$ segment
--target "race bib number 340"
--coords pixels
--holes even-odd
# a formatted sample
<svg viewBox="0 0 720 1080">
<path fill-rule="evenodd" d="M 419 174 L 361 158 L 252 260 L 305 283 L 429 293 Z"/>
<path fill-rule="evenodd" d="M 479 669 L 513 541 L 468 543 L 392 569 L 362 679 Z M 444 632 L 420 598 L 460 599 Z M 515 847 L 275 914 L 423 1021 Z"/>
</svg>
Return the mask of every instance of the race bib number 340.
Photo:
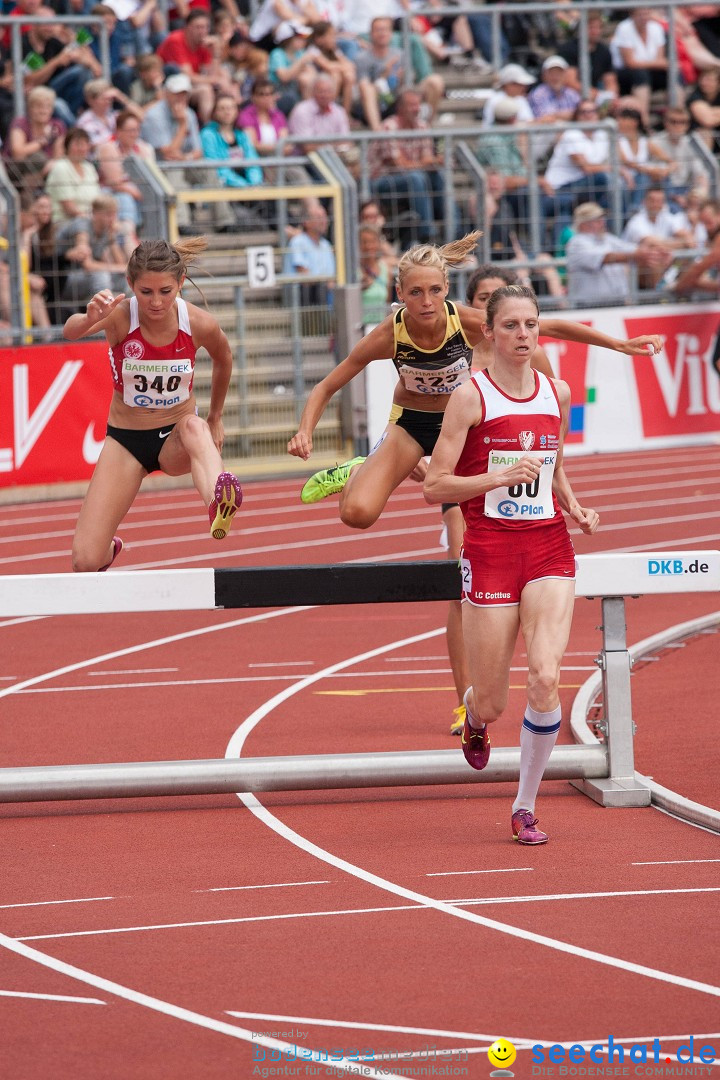
<svg viewBox="0 0 720 1080">
<path fill-rule="evenodd" d="M 143 408 L 169 408 L 188 399 L 193 375 L 192 361 L 188 358 L 180 358 L 169 360 L 151 360 L 135 359 L 125 356 L 123 362 L 123 401 L 129 406 Z"/>
<path fill-rule="evenodd" d="M 552 495 L 552 487 L 557 451 L 553 450 L 531 455 L 541 457 L 543 462 L 539 474 L 532 483 L 519 484 L 509 487 L 496 488 L 485 494 L 484 512 L 486 516 L 510 522 L 518 521 L 522 522 L 552 518 L 554 514 Z M 491 451 L 488 460 L 488 473 L 500 472 L 515 464 L 527 454 L 521 451 Z"/>
</svg>

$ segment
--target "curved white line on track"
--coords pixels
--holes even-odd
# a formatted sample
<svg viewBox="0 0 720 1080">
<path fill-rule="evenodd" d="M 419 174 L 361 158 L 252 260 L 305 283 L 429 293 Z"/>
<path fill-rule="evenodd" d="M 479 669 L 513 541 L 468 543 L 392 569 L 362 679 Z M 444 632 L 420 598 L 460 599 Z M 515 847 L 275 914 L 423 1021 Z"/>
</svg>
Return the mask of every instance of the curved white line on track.
<svg viewBox="0 0 720 1080">
<path fill-rule="evenodd" d="M 298 1056 L 296 1060 L 324 1064 L 318 1052 L 311 1052 L 302 1048 L 193 1011 L 162 1000 L 94 974 L 40 952 L 31 947 L 0 933 L 0 946 L 20 956 L 110 994 L 165 1015 L 265 1048 L 279 1051 L 287 1056 Z M 357 1061 L 342 1059 L 332 1062 L 332 1067 L 350 1074 L 361 1075 L 377 1080 L 398 1075 L 384 1070 L 380 1072 L 367 1065 L 359 1065 Z M 304 1052 L 307 1056 L 299 1057 Z"/>
<path fill-rule="evenodd" d="M 557 951 L 634 974 L 720 998 L 720 987 L 601 953 L 503 923 L 451 905 L 402 886 L 347 861 L 318 846 L 288 826 L 263 806 L 253 794 L 235 793 L 246 807 L 269 828 L 292 844 L 321 861 L 382 890 L 445 914 L 519 939 L 525 943 L 531 942 Z M 435 637 L 445 632 L 445 627 L 438 630 L 395 641 L 338 662 L 302 679 L 293 686 L 285 688 L 254 711 L 238 728 L 231 739 L 225 753 L 225 758 L 240 758 L 246 738 L 259 722 L 280 704 L 309 686 L 343 669 L 399 648 Z"/>
</svg>

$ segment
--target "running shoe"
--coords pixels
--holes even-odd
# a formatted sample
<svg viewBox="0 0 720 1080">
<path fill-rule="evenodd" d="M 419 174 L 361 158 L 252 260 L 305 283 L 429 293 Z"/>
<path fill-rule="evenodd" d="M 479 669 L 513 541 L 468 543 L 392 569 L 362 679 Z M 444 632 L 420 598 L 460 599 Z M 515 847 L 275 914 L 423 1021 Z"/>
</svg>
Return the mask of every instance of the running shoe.
<svg viewBox="0 0 720 1080">
<path fill-rule="evenodd" d="M 108 570 L 123 549 L 123 542 L 121 538 L 115 535 L 112 542 L 113 544 L 113 554 L 111 560 L 103 566 L 99 568 L 98 572 L 104 572 Z"/>
<path fill-rule="evenodd" d="M 307 480 L 301 491 L 300 498 L 303 503 L 314 503 L 334 494 L 341 492 L 349 479 L 351 468 L 366 461 L 365 457 L 357 457 L 331 468 L 319 471 Z"/>
<path fill-rule="evenodd" d="M 464 697 L 464 705 L 466 713 L 461 736 L 461 742 L 463 753 L 470 766 L 479 771 L 485 768 L 488 762 L 490 754 L 490 740 L 486 724 L 480 731 L 470 726 L 470 711 L 467 707 L 467 697 L 470 692 L 469 688 Z"/>
<path fill-rule="evenodd" d="M 210 534 L 214 539 L 221 540 L 225 538 L 230 530 L 233 517 L 243 501 L 242 489 L 238 480 L 232 473 L 224 472 L 218 476 L 215 487 L 214 497 L 209 506 Z"/>
<path fill-rule="evenodd" d="M 538 820 L 530 810 L 520 809 L 512 814 L 511 822 L 513 839 L 524 845 L 536 845 L 546 843 L 549 835 L 537 828 Z"/>
<path fill-rule="evenodd" d="M 464 727 L 466 712 L 466 708 L 464 703 L 453 710 L 453 719 L 450 730 L 450 735 L 461 735 Z"/>
</svg>

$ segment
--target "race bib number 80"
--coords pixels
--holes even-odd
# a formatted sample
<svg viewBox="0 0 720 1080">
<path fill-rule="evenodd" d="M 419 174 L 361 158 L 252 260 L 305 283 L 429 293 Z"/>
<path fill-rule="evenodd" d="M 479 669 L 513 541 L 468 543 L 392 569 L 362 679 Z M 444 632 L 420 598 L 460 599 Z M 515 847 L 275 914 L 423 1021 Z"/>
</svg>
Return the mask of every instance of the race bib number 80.
<svg viewBox="0 0 720 1080">
<path fill-rule="evenodd" d="M 493 489 L 485 494 L 484 511 L 486 516 L 510 522 L 540 520 L 554 517 L 554 509 L 552 497 L 552 486 L 557 450 L 542 452 L 532 456 L 542 457 L 543 462 L 539 474 L 532 483 L 519 484 L 509 487 Z M 528 455 L 521 451 L 491 451 L 488 460 L 488 473 L 498 472 L 517 463 L 521 458 Z"/>
</svg>

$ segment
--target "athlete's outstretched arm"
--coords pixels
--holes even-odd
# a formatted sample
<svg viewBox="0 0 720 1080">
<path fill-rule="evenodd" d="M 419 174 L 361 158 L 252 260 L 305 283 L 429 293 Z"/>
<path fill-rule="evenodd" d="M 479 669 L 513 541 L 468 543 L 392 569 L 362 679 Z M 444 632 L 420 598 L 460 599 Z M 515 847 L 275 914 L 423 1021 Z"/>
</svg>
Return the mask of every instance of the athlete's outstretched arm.
<svg viewBox="0 0 720 1080">
<path fill-rule="evenodd" d="M 549 337 L 602 347 L 628 355 L 638 355 L 651 356 L 661 351 L 663 344 L 662 336 L 657 335 L 643 335 L 630 339 L 618 339 L 578 322 L 564 320 L 540 318 L 540 336 Z"/>
<path fill-rule="evenodd" d="M 555 380 L 555 384 L 561 409 L 561 432 L 560 441 L 553 478 L 553 490 L 561 507 L 579 526 L 584 533 L 591 534 L 596 530 L 599 520 L 599 516 L 595 510 L 581 506 L 575 496 L 564 469 L 564 459 L 563 454 L 564 440 L 567 432 L 570 401 L 570 390 L 568 384 L 562 381 Z"/>
<path fill-rule="evenodd" d="M 372 361 L 391 357 L 393 349 L 392 315 L 358 342 L 347 357 L 313 388 L 305 405 L 297 432 L 288 443 L 288 452 L 292 455 L 307 460 L 311 454 L 313 442 L 312 435 L 329 402 L 336 392 L 346 385 Z"/>
</svg>

